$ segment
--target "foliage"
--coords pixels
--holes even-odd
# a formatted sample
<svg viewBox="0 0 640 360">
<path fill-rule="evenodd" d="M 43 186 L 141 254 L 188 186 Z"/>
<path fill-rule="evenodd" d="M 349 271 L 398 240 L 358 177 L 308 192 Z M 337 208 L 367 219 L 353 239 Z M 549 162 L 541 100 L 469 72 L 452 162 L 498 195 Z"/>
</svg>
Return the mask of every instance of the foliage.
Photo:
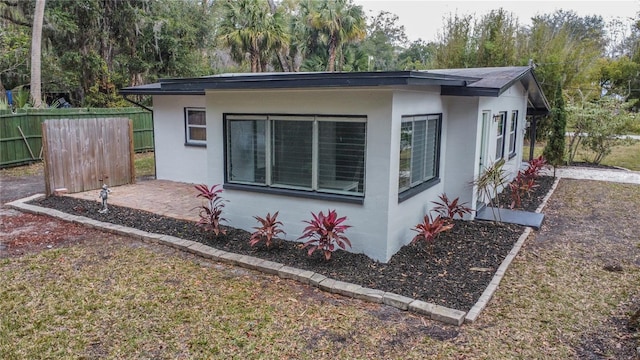
<svg viewBox="0 0 640 360">
<path fill-rule="evenodd" d="M 577 153 L 578 149 L 581 145 L 585 148 L 593 152 L 593 158 L 589 160 L 596 164 L 600 164 L 605 157 L 611 153 L 613 147 L 619 145 L 628 144 L 619 136 L 624 135 L 629 126 L 637 117 L 637 115 L 629 111 L 630 104 L 622 101 L 614 97 L 609 96 L 601 98 L 597 101 L 583 101 L 578 104 L 574 104 L 569 107 L 569 119 L 574 132 L 569 143 L 569 161 L 573 162 Z"/>
<path fill-rule="evenodd" d="M 481 199 L 488 199 L 494 215 L 494 219 L 498 219 L 500 214 L 495 212 L 494 208 L 500 208 L 500 201 L 498 196 L 495 196 L 499 190 L 505 186 L 507 179 L 506 171 L 503 169 L 505 162 L 504 158 L 495 162 L 482 170 L 481 174 L 471 183 L 476 189 L 477 196 Z"/>
<path fill-rule="evenodd" d="M 540 175 L 541 172 L 547 164 L 547 161 L 542 154 L 536 158 L 534 158 L 528 161 L 527 167 L 523 172 L 523 176 L 527 179 L 537 179 Z"/>
<path fill-rule="evenodd" d="M 220 193 L 224 192 L 222 188 L 218 188 L 219 184 L 209 188 L 204 184 L 195 185 L 195 189 L 199 192 L 196 197 L 201 197 L 207 200 L 206 203 L 198 207 L 200 219 L 197 223 L 197 225 L 202 227 L 208 231 L 212 231 L 217 236 L 226 234 L 226 229 L 221 226 L 221 222 L 226 221 L 227 220 L 221 217 L 225 200 L 220 197 Z"/>
<path fill-rule="evenodd" d="M 564 163 L 565 147 L 566 121 L 567 116 L 564 105 L 562 90 L 559 84 L 558 85 L 555 92 L 555 107 L 552 109 L 551 116 L 552 121 L 551 126 L 551 134 L 543 152 L 545 158 L 547 159 L 548 163 L 556 167 Z"/>
<path fill-rule="evenodd" d="M 431 245 L 432 245 L 436 237 L 442 232 L 450 230 L 454 226 L 449 220 L 445 219 L 438 215 L 434 218 L 429 214 L 426 214 L 423 219 L 423 221 L 415 226 L 412 230 L 413 230 L 419 233 L 412 239 L 411 243 L 414 243 L 418 241 L 424 241 Z"/>
<path fill-rule="evenodd" d="M 240 64 L 248 57 L 250 64 L 251 72 L 265 72 L 269 57 L 285 46 L 290 41 L 283 15 L 280 11 L 272 14 L 268 5 L 265 1 L 257 0 L 241 0 L 239 1 L 223 1 L 223 14 L 218 36 L 221 43 L 230 49 L 231 56 Z"/>
<path fill-rule="evenodd" d="M 302 19 L 305 25 L 308 27 L 309 35 L 307 46 L 308 54 L 312 54 L 317 44 L 321 44 L 326 48 L 327 62 L 327 71 L 332 72 L 340 68 L 343 63 L 343 58 L 339 54 L 344 52 L 345 46 L 350 43 L 359 41 L 365 38 L 366 34 L 366 28 L 365 17 L 361 6 L 354 5 L 351 0 L 307 0 L 302 3 Z"/>
<path fill-rule="evenodd" d="M 438 213 L 442 218 L 447 219 L 452 219 L 456 216 L 463 218 L 465 214 L 471 214 L 472 209 L 467 206 L 466 207 L 466 203 L 459 203 L 459 198 L 456 198 L 452 201 L 450 201 L 445 193 L 439 195 L 440 202 L 436 201 L 432 202 L 436 205 L 432 210 Z"/>
<path fill-rule="evenodd" d="M 367 64 L 366 71 L 384 71 L 395 70 L 399 67 L 398 62 L 401 58 L 396 54 L 401 51 L 407 39 L 403 25 L 399 25 L 400 21 L 397 15 L 382 10 L 379 14 L 372 18 L 368 28 L 366 37 L 360 46 L 366 56 Z"/>
<path fill-rule="evenodd" d="M 278 227 L 282 225 L 282 222 L 277 220 L 279 212 L 275 212 L 272 217 L 269 212 L 264 219 L 258 216 L 253 217 L 262 225 L 258 227 L 253 228 L 257 230 L 252 233 L 249 240 L 251 246 L 253 246 L 264 240 L 267 248 L 271 247 L 272 241 L 278 234 L 284 234 L 284 231 Z"/>
<path fill-rule="evenodd" d="M 332 252 L 337 250 L 336 245 L 344 250 L 347 246 L 351 247 L 351 243 L 344 233 L 350 226 L 341 224 L 346 220 L 346 217 L 339 218 L 335 210 L 328 210 L 326 217 L 321 210 L 317 215 L 312 212 L 312 220 L 304 222 L 308 224 L 304 231 L 303 235 L 298 239 L 310 239 L 303 244 L 303 248 L 309 247 L 308 254 L 310 257 L 315 250 L 322 250 L 326 261 L 330 260 Z"/>
<path fill-rule="evenodd" d="M 16 88 L 12 91 L 13 97 L 13 104 L 14 108 L 19 109 L 30 107 L 30 94 L 28 90 L 21 86 Z"/>
</svg>

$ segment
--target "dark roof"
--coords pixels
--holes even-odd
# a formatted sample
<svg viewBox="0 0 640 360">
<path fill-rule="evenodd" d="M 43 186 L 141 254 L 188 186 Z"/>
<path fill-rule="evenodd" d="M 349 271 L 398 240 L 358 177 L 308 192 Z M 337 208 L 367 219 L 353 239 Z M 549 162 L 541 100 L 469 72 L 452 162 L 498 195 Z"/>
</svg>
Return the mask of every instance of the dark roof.
<svg viewBox="0 0 640 360">
<path fill-rule="evenodd" d="M 403 86 L 441 86 L 441 95 L 464 96 L 486 96 L 497 97 L 517 81 L 521 81 L 523 85 L 529 92 L 529 103 L 530 111 L 548 113 L 549 106 L 530 67 L 503 67 L 495 68 L 451 69 L 420 71 L 360 72 L 332 72 L 251 73 L 225 74 L 193 78 L 163 79 L 156 83 L 120 89 L 120 95 L 204 95 L 206 90 L 312 88 L 352 87 Z"/>
</svg>

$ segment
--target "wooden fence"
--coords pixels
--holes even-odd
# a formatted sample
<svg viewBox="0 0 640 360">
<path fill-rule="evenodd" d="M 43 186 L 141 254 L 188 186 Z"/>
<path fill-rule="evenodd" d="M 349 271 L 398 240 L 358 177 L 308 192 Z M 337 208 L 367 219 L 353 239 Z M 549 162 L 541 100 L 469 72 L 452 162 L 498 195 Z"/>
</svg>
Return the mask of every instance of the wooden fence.
<svg viewBox="0 0 640 360">
<path fill-rule="evenodd" d="M 42 125 L 44 165 L 45 173 L 45 187 L 47 195 L 51 195 L 56 189 L 65 188 L 71 193 L 98 189 L 104 184 L 112 186 L 134 183 L 135 179 L 133 136 L 133 128 L 132 121 L 126 118 L 102 118 L 100 119 L 84 119 L 80 121 L 72 119 L 45 120 Z"/>
<path fill-rule="evenodd" d="M 72 108 L 70 109 L 20 109 L 16 113 L 6 110 L 0 110 L 0 168 L 20 165 L 42 159 L 42 123 L 49 119 L 78 119 L 124 117 L 131 119 L 133 123 L 134 148 L 136 152 L 153 151 L 154 147 L 152 113 L 139 108 L 111 108 L 107 109 L 89 108 Z"/>
</svg>

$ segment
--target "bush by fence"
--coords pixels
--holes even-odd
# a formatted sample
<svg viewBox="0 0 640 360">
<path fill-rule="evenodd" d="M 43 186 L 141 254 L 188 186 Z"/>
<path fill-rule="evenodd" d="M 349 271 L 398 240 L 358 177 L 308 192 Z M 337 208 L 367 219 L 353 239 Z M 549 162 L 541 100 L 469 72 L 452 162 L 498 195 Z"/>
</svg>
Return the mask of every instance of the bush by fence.
<svg viewBox="0 0 640 360">
<path fill-rule="evenodd" d="M 106 109 L 96 108 L 68 108 L 66 109 L 19 109 L 16 113 L 6 110 L 0 110 L 0 168 L 14 166 L 40 160 L 42 148 L 42 121 L 50 119 L 78 119 L 125 117 L 133 120 L 134 150 L 138 152 L 150 151 L 154 149 L 152 113 L 139 108 L 110 108 Z"/>
</svg>

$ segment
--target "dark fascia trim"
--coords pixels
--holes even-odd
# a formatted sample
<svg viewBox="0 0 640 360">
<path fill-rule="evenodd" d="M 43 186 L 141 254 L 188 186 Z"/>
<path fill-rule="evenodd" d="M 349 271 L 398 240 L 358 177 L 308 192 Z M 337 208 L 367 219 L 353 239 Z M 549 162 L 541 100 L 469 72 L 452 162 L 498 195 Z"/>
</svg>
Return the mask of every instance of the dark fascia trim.
<svg viewBox="0 0 640 360">
<path fill-rule="evenodd" d="M 474 96 L 497 97 L 500 95 L 500 89 L 494 88 L 484 88 L 462 87 L 443 85 L 441 88 L 441 95 L 450 96 Z"/>
<path fill-rule="evenodd" d="M 438 177 L 425 182 L 404 191 L 398 194 L 398 204 L 438 184 L 441 182 L 441 179 Z"/>
<path fill-rule="evenodd" d="M 235 90 L 303 88 L 364 87 L 409 85 L 432 86 L 448 85 L 455 86 L 465 86 L 469 83 L 478 80 L 475 78 L 416 71 L 397 71 L 393 72 L 384 72 L 304 73 L 240 74 L 232 74 L 224 76 L 216 76 L 193 78 L 171 79 L 160 79 L 159 88 L 126 88 L 119 91 L 123 94 L 204 94 L 205 90 Z"/>
<path fill-rule="evenodd" d="M 358 204 L 364 204 L 364 197 L 343 195 L 312 191 L 277 188 L 255 185 L 224 183 L 222 187 L 226 190 L 236 190 L 276 195 L 291 197 L 306 198 L 329 201 Z"/>
<path fill-rule="evenodd" d="M 121 89 L 118 93 L 123 96 L 130 95 L 206 95 L 203 89 L 197 90 L 175 90 L 167 91 L 169 90 L 154 89 L 152 90 L 148 89 L 144 89 L 127 88 Z"/>
</svg>

